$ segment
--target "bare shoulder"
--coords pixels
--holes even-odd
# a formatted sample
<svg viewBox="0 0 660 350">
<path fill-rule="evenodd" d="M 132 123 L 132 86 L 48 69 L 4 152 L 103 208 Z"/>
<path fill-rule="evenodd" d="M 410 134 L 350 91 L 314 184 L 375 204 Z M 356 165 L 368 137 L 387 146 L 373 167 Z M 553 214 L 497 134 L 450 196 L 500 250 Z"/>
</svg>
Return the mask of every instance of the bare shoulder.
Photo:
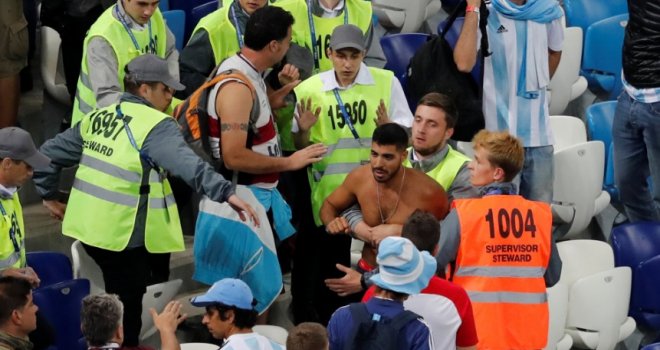
<svg viewBox="0 0 660 350">
<path fill-rule="evenodd" d="M 347 187 L 352 189 L 356 189 L 361 187 L 368 182 L 373 175 L 371 171 L 370 165 L 366 164 L 367 165 L 362 165 L 352 170 L 347 176 L 344 181 L 344 183 Z"/>
</svg>

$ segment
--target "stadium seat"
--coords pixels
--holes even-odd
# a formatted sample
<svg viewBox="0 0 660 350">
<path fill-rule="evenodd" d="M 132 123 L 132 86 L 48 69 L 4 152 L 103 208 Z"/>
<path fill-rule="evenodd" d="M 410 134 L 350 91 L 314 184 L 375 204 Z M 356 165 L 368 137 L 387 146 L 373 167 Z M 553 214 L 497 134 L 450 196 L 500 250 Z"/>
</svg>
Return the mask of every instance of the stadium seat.
<svg viewBox="0 0 660 350">
<path fill-rule="evenodd" d="M 557 115 L 551 115 L 549 118 L 549 123 L 555 140 L 554 147 L 554 151 L 556 152 L 574 145 L 583 143 L 587 141 L 587 137 L 586 128 L 584 122 L 579 118 L 571 116 Z"/>
<path fill-rule="evenodd" d="M 588 141 L 559 150 L 554 153 L 554 166 L 553 197 L 552 207 L 554 220 L 564 222 L 557 225 L 554 233 L 557 238 L 568 238 L 584 231 L 591 221 L 593 217 L 603 211 L 609 203 L 610 198 L 608 193 L 602 190 L 602 186 L 604 163 L 604 147 L 601 141 Z"/>
<path fill-rule="evenodd" d="M 402 33 L 383 36 L 380 41 L 386 61 L 384 68 L 393 71 L 396 78 L 398 78 L 404 90 L 407 91 L 407 71 L 410 61 L 416 52 L 431 36 L 427 34 L 417 33 Z M 408 101 L 411 110 L 415 111 L 416 101 L 412 101 Z"/>
<path fill-rule="evenodd" d="M 593 104 L 586 109 L 586 119 L 588 131 L 591 140 L 595 140 L 602 141 L 605 146 L 605 157 L 606 161 L 603 185 L 603 189 L 609 193 L 613 201 L 618 201 L 618 190 L 615 185 L 614 180 L 612 141 L 612 128 L 613 120 L 617 105 L 617 101 L 607 101 Z"/>
<path fill-rule="evenodd" d="M 638 222 L 618 226 L 613 229 L 611 238 L 616 266 L 627 266 L 632 269 L 633 279 L 633 284 L 630 302 L 630 316 L 634 318 L 642 331 L 655 331 L 660 330 L 660 279 L 657 278 L 660 274 L 660 222 Z"/>
<path fill-rule="evenodd" d="M 189 26 L 192 21 L 192 10 L 196 7 L 203 4 L 208 2 L 210 0 L 169 0 L 170 10 L 181 10 L 185 12 L 185 20 L 189 25 L 185 26 L 184 41 L 186 43 L 194 27 Z M 232 1 L 225 1 L 226 3 L 230 3 Z"/>
<path fill-rule="evenodd" d="M 170 10 L 169 5 L 169 0 L 160 0 L 158 5 L 161 12 L 167 11 Z"/>
<path fill-rule="evenodd" d="M 356 268 L 359 261 L 361 259 L 364 242 L 360 240 L 356 239 L 353 238 L 351 242 L 350 252 L 351 254 L 351 267 Z"/>
<path fill-rule="evenodd" d="M 474 153 L 473 144 L 472 142 L 458 141 L 457 140 L 456 150 L 457 150 L 465 155 L 471 159 L 475 158 L 474 157 Z"/>
<path fill-rule="evenodd" d="M 567 26 L 576 26 L 581 27 L 584 33 L 590 25 L 598 21 L 620 14 L 628 13 L 627 0 L 610 0 L 606 1 L 598 0 L 563 0 L 563 6 L 566 17 Z"/>
<path fill-rule="evenodd" d="M 641 350 L 660 350 L 660 343 L 652 343 L 654 344 L 649 344 L 643 347 Z"/>
<path fill-rule="evenodd" d="M 621 81 L 622 59 L 622 48 L 625 29 L 628 19 L 628 14 L 623 14 L 601 20 L 590 25 L 586 31 L 584 43 L 584 51 L 581 69 L 583 74 L 588 81 L 590 89 L 601 89 L 609 93 L 609 99 L 615 99 L 621 91 L 623 87 Z"/>
<path fill-rule="evenodd" d="M 550 321 L 549 328 L 548 341 L 545 350 L 569 350 L 573 343 L 572 338 L 567 334 L 565 330 L 568 307 L 568 290 L 566 285 L 562 283 L 557 283 L 552 287 L 547 289 L 549 316 Z"/>
<path fill-rule="evenodd" d="M 440 11 L 441 7 L 440 1 L 434 0 L 417 0 L 413 1 L 391 0 L 372 0 L 373 12 L 377 17 L 381 25 L 390 31 L 401 33 L 412 33 L 417 32 L 425 21 Z"/>
<path fill-rule="evenodd" d="M 39 311 L 53 328 L 56 335 L 55 347 L 59 350 L 77 349 L 79 345 L 79 340 L 82 336 L 80 325 L 80 318 L 81 302 L 84 297 L 88 295 L 90 290 L 89 281 L 85 279 L 73 279 L 37 289 L 33 293 L 33 299 L 35 304 L 39 307 Z"/>
<path fill-rule="evenodd" d="M 105 285 L 102 272 L 100 268 L 92 258 L 87 253 L 79 240 L 76 240 L 71 247 L 71 253 L 73 264 L 73 274 L 74 278 L 84 278 L 90 280 L 90 294 L 99 294 L 105 292 Z"/>
<path fill-rule="evenodd" d="M 216 350 L 218 349 L 218 345 L 211 344 L 207 343 L 181 343 L 180 346 L 181 350 Z"/>
<path fill-rule="evenodd" d="M 41 36 L 40 70 L 45 90 L 59 102 L 67 106 L 71 105 L 70 96 L 67 89 L 61 55 L 61 39 L 59 33 L 54 29 L 43 25 L 40 30 Z"/>
<path fill-rule="evenodd" d="M 142 306 L 142 313 L 141 317 L 142 321 L 142 326 L 139 339 L 144 340 L 154 334 L 157 330 L 154 325 L 152 317 L 149 311 L 150 308 L 154 308 L 159 314 L 163 310 L 167 303 L 173 300 L 181 287 L 182 283 L 181 279 L 173 280 L 148 286 L 146 292 L 143 297 Z"/>
<path fill-rule="evenodd" d="M 631 289 L 631 271 L 629 267 L 614 267 L 614 258 L 612 248 L 605 242 L 593 240 L 572 240 L 558 243 L 557 247 L 563 264 L 560 283 L 565 283 L 568 288 L 568 311 L 566 325 L 566 331 L 571 337 L 576 347 L 591 349 L 613 349 L 618 342 L 628 337 L 635 329 L 635 321 L 627 315 Z"/>
<path fill-rule="evenodd" d="M 190 36 L 198 23 L 201 19 L 215 10 L 218 9 L 218 0 L 214 0 L 197 6 L 192 9 L 190 18 L 192 22 L 187 25 Z"/>
<path fill-rule="evenodd" d="M 38 251 L 40 252 L 30 252 L 26 253 L 27 265 L 33 268 L 41 281 L 39 288 L 45 287 L 64 281 L 73 279 L 73 275 L 71 263 L 68 257 L 62 253 L 56 252 Z"/>
<path fill-rule="evenodd" d="M 560 62 L 550 82 L 549 89 L 551 93 L 549 105 L 549 111 L 550 115 L 558 115 L 564 113 L 569 102 L 577 98 L 585 92 L 587 88 L 587 81 L 584 77 L 580 76 L 580 71 L 583 43 L 582 29 L 578 27 L 570 27 L 564 29 L 564 41 L 561 58 Z"/>
<path fill-rule="evenodd" d="M 184 44 L 184 37 L 185 29 L 186 17 L 185 13 L 181 10 L 171 10 L 163 12 L 163 16 L 169 29 L 175 37 L 175 45 L 178 51 L 182 51 Z"/>
<path fill-rule="evenodd" d="M 253 327 L 253 331 L 268 338 L 273 341 L 279 344 L 286 345 L 286 340 L 288 336 L 288 331 L 280 326 L 270 325 L 256 325 Z"/>
<path fill-rule="evenodd" d="M 454 48 L 459 37 L 461 32 L 464 21 L 464 17 L 457 17 L 445 36 L 445 38 L 452 48 Z M 477 86 L 482 86 L 482 70 L 481 59 L 479 56 L 471 72 L 471 76 L 477 84 Z M 438 35 L 441 35 L 444 28 L 447 22 L 447 20 L 441 22 L 438 26 L 437 31 Z"/>
</svg>

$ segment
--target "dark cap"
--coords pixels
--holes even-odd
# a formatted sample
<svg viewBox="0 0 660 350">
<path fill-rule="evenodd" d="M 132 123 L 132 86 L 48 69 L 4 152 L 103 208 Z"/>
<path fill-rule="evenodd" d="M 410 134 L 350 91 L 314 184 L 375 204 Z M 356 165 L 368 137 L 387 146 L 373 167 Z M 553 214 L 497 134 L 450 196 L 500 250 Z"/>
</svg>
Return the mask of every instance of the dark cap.
<svg viewBox="0 0 660 350">
<path fill-rule="evenodd" d="M 33 168 L 36 169 L 42 169 L 47 167 L 50 163 L 50 159 L 38 151 L 34 143 L 30 134 L 26 131 L 17 127 L 8 127 L 0 129 L 0 158 L 10 158 L 14 160 L 22 160 Z"/>
<path fill-rule="evenodd" d="M 136 57 L 129 62 L 126 67 L 126 73 L 134 80 L 140 82 L 160 82 L 175 90 L 184 90 L 186 87 L 170 74 L 167 61 L 153 54 L 145 54 Z"/>
<path fill-rule="evenodd" d="M 346 48 L 353 48 L 360 51 L 365 51 L 365 39 L 363 34 L 361 30 L 356 26 L 352 24 L 345 24 L 335 28 L 332 33 L 330 41 L 330 48 L 335 51 L 340 50 Z"/>
</svg>

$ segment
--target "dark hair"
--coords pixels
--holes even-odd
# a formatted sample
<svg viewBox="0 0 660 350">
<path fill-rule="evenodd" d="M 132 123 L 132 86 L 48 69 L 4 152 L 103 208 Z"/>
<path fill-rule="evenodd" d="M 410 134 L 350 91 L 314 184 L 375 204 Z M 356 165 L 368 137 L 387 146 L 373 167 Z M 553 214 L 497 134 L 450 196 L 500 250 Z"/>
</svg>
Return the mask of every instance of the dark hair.
<svg viewBox="0 0 660 350">
<path fill-rule="evenodd" d="M 408 135 L 404 128 L 399 125 L 395 123 L 388 123 L 377 127 L 374 131 L 372 137 L 372 141 L 380 145 L 395 145 L 398 150 L 405 150 L 408 145 Z"/>
<path fill-rule="evenodd" d="M 440 226 L 438 220 L 431 214 L 420 209 L 416 209 L 405 222 L 402 229 L 402 237 L 409 239 L 419 251 L 426 251 L 432 254 L 434 249 L 438 242 L 440 237 Z"/>
<path fill-rule="evenodd" d="M 258 51 L 262 49 L 273 40 L 278 41 L 284 40 L 287 36 L 289 28 L 294 24 L 294 17 L 288 11 L 276 6 L 266 6 L 255 11 L 249 18 L 247 22 L 244 37 L 245 46 L 253 50 Z"/>
<path fill-rule="evenodd" d="M 375 290 L 376 292 L 383 291 L 390 293 L 391 300 L 392 299 L 398 301 L 403 301 L 407 299 L 410 295 L 405 293 L 395 291 L 381 287 L 377 285 L 375 285 Z"/>
<path fill-rule="evenodd" d="M 13 311 L 21 308 L 27 305 L 29 295 L 31 291 L 31 284 L 26 280 L 11 276 L 0 277 L 0 324 L 3 324 L 11 318 Z"/>
<path fill-rule="evenodd" d="M 286 342 L 286 350 L 318 350 L 325 349 L 328 345 L 328 338 L 326 329 L 321 324 L 313 322 L 303 322 L 296 326 L 289 333 Z"/>
<path fill-rule="evenodd" d="M 123 305 L 116 294 L 99 294 L 97 295 L 89 295 L 83 299 L 80 313 L 82 333 L 90 346 L 102 346 L 110 341 L 119 327 L 121 326 L 123 317 Z"/>
<path fill-rule="evenodd" d="M 421 105 L 438 108 L 444 111 L 445 115 L 445 121 L 447 125 L 447 128 L 454 128 L 457 122 L 458 118 L 458 110 L 452 98 L 446 95 L 436 92 L 432 92 L 425 95 L 418 101 L 418 106 Z"/>
<path fill-rule="evenodd" d="M 252 328 L 256 323 L 258 314 L 256 310 L 252 309 L 252 310 L 241 309 L 234 306 L 229 306 L 222 304 L 219 303 L 208 306 L 217 310 L 219 316 L 222 321 L 227 321 L 229 318 L 228 311 L 233 310 L 234 314 L 234 320 L 233 325 L 240 329 Z"/>
</svg>

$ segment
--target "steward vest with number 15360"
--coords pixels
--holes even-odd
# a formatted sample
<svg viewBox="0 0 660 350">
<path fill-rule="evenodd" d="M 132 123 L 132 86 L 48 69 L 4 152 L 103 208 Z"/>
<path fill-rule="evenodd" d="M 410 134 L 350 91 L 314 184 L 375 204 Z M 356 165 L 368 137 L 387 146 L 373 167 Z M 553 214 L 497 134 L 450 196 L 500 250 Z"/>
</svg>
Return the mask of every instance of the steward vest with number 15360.
<svg viewBox="0 0 660 350">
<path fill-rule="evenodd" d="M 342 102 L 360 139 L 355 138 L 344 119 L 340 107 L 333 90 L 325 91 L 324 84 L 319 75 L 332 74 L 334 80 L 334 70 L 315 75 L 306 80 L 294 89 L 298 101 L 310 98 L 313 106 L 312 111 L 321 106 L 321 111 L 317 122 L 310 130 L 310 143 L 322 143 L 327 146 L 328 150 L 321 161 L 311 165 L 308 172 L 311 190 L 312 209 L 316 225 L 322 225 L 319 215 L 319 211 L 324 200 L 342 183 L 349 172 L 359 166 L 368 162 L 371 146 L 371 137 L 376 127 L 377 109 L 381 99 L 385 104 L 386 110 L 389 110 L 393 75 L 392 71 L 369 67 L 369 71 L 375 83 L 368 85 L 356 84 L 347 89 L 338 90 Z"/>
<path fill-rule="evenodd" d="M 508 350 L 513 349 L 528 350 L 545 348 L 547 341 L 549 317 L 544 276 L 551 254 L 551 233 L 552 217 L 550 207 L 545 203 L 527 200 L 517 195 L 488 195 L 479 199 L 455 199 L 453 203 L 458 215 L 461 234 L 453 281 L 466 290 L 472 303 L 477 333 L 479 337 L 478 349 Z"/>
<path fill-rule="evenodd" d="M 86 114 L 97 108 L 97 100 L 93 90 L 89 76 L 89 68 L 87 64 L 87 55 L 89 42 L 96 37 L 104 39 L 111 48 L 117 61 L 118 83 L 123 91 L 124 68 L 133 58 L 146 53 L 153 53 L 160 57 L 165 58 L 166 51 L 167 29 L 162 15 L 159 9 L 155 10 L 144 30 L 130 30 L 139 48 L 137 49 L 134 42 L 123 23 L 112 15 L 118 12 L 115 5 L 107 9 L 90 28 L 84 42 L 80 76 L 78 80 L 72 115 L 71 125 L 75 125 Z"/>
<path fill-rule="evenodd" d="M 83 152 L 75 178 L 62 228 L 63 234 L 78 239 L 88 245 L 112 251 L 121 251 L 126 248 L 135 229 L 138 212 L 146 211 L 146 219 L 143 224 L 145 248 L 151 253 L 160 253 L 184 250 L 183 238 L 177 208 L 170 185 L 164 173 L 143 164 L 143 159 L 132 144 L 121 117 L 117 114 L 117 103 L 84 116 L 80 123 L 80 131 L 83 141 Z M 141 149 L 148 134 L 157 124 L 171 117 L 145 105 L 123 101 L 120 106 L 137 148 Z"/>
</svg>

